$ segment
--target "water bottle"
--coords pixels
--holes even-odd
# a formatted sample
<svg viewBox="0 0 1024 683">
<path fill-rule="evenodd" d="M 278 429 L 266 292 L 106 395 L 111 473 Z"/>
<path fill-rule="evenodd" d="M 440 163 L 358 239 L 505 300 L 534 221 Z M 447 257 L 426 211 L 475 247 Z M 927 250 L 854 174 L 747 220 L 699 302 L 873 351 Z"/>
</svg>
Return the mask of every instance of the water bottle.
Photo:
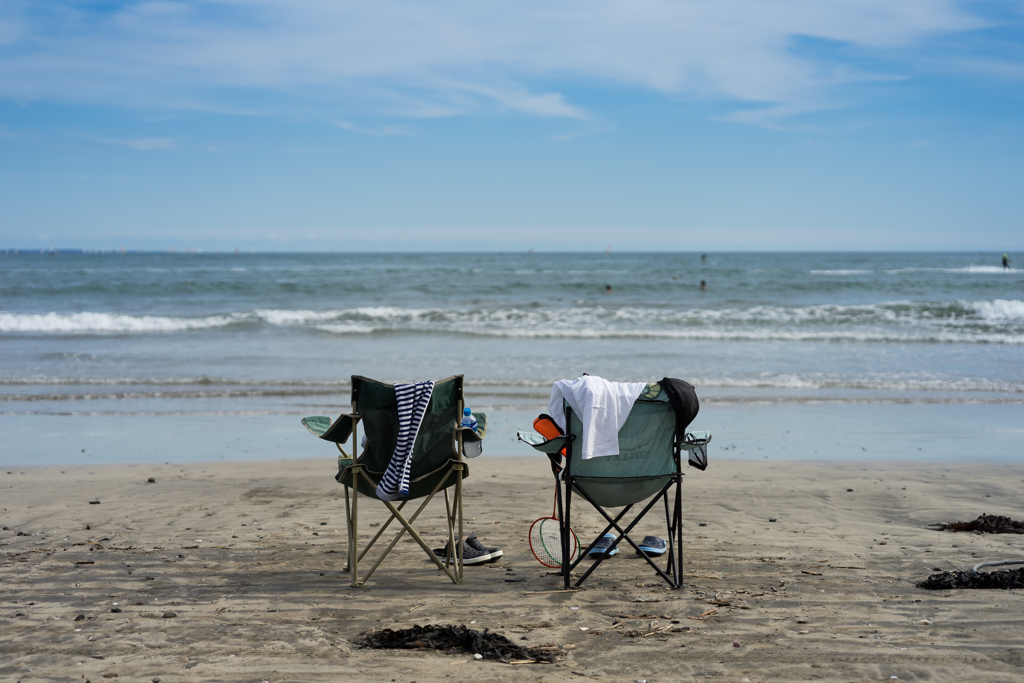
<svg viewBox="0 0 1024 683">
<path fill-rule="evenodd" d="M 476 418 L 472 414 L 470 408 L 466 407 L 463 412 L 462 425 L 464 427 L 471 429 L 475 431 L 477 427 L 477 422 Z"/>
</svg>

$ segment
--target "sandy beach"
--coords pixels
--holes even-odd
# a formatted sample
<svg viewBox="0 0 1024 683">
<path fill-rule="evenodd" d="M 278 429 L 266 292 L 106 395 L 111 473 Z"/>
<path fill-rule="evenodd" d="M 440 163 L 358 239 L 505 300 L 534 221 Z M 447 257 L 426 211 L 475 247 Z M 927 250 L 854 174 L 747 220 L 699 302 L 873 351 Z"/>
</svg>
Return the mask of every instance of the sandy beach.
<svg viewBox="0 0 1024 683">
<path fill-rule="evenodd" d="M 5 467 L 0 478 L 0 679 L 21 681 L 71 679 L 277 681 L 322 680 L 423 681 L 462 678 L 476 680 L 666 680 L 791 681 L 932 680 L 1011 681 L 1024 679 L 1024 601 L 1018 591 L 926 591 L 913 587 L 935 568 L 967 567 L 981 561 L 1024 557 L 1024 536 L 936 532 L 929 523 L 973 519 L 983 512 L 1020 517 L 1024 504 L 1024 464 L 915 464 L 713 461 L 707 472 L 691 471 L 684 484 L 686 586 L 671 592 L 631 552 L 609 559 L 580 592 L 554 592 L 559 580 L 532 558 L 526 539 L 529 523 L 551 511 L 550 472 L 541 458 L 485 457 L 473 460 L 466 486 L 467 530 L 506 551 L 500 562 L 467 568 L 465 585 L 453 586 L 409 541 L 360 589 L 351 588 L 341 571 L 345 550 L 343 491 L 332 479 L 336 466 L 330 456 L 316 459 L 242 463 L 34 467 Z M 523 645 L 564 645 L 564 662 L 512 665 L 428 651 L 370 651 L 351 644 L 362 631 L 445 622 L 496 631 Z M 597 515 L 577 515 L 575 527 L 581 538 L 597 530 Z M 383 519 L 382 508 L 363 504 L 364 531 Z M 441 542 L 441 524 L 423 524 L 428 540 Z"/>
</svg>

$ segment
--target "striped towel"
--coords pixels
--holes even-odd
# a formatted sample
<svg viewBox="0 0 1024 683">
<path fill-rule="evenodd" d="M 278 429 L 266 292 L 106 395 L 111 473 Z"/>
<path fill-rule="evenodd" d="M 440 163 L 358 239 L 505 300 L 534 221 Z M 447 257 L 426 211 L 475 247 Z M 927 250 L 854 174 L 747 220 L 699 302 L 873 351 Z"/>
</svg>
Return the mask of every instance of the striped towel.
<svg viewBox="0 0 1024 683">
<path fill-rule="evenodd" d="M 409 481 L 413 449 L 419 429 L 433 390 L 433 380 L 411 384 L 395 384 L 399 422 L 399 433 L 395 451 L 385 472 L 376 490 L 377 496 L 382 500 L 396 500 L 409 495 Z"/>
</svg>

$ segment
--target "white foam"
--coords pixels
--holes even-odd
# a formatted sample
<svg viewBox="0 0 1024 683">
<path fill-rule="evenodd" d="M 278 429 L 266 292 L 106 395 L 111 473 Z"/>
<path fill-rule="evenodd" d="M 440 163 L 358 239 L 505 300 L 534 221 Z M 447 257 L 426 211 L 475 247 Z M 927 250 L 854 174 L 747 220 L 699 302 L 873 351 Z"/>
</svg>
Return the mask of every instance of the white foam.
<svg viewBox="0 0 1024 683">
<path fill-rule="evenodd" d="M 861 270 L 851 269 L 849 270 L 811 270 L 809 274 L 820 275 L 854 275 L 869 274 L 875 272 L 872 270 Z"/>
<path fill-rule="evenodd" d="M 720 376 L 704 377 L 691 377 L 693 385 L 703 388 L 818 390 L 826 389 L 839 390 L 846 389 L 880 391 L 973 392 L 1006 393 L 1024 393 L 1024 383 L 984 378 L 906 376 L 902 375 L 858 377 L 813 374 L 805 376 L 782 374 L 767 374 L 753 377 L 724 377 Z"/>
<path fill-rule="evenodd" d="M 239 322 L 245 316 L 229 315 L 218 315 L 199 318 L 181 318 L 150 316 L 134 316 L 111 313 L 86 312 L 71 314 L 48 313 L 44 314 L 17 314 L 0 312 L 0 332 L 67 334 L 108 333 L 167 333 L 223 327 Z"/>
<path fill-rule="evenodd" d="M 797 342 L 858 342 L 881 343 L 950 343 L 973 344 L 982 343 L 1024 345 L 1024 335 L 994 334 L 961 334 L 949 333 L 927 334 L 902 334 L 879 332 L 793 332 L 760 329 L 756 330 L 721 332 L 710 330 L 660 331 L 613 331 L 590 329 L 533 331 L 529 330 L 505 330 L 466 332 L 480 336 L 516 338 L 610 339 L 627 339 L 656 338 L 686 341 L 774 341 Z"/>
<path fill-rule="evenodd" d="M 258 309 L 254 311 L 254 315 L 259 318 L 272 325 L 284 326 L 304 324 L 314 322 L 318 322 L 332 319 L 338 315 L 338 311 L 319 312 L 307 310 L 287 310 L 265 309 Z"/>
<path fill-rule="evenodd" d="M 758 306 L 742 309 L 692 309 L 576 307 L 561 309 L 400 309 L 392 307 L 361 308 L 332 312 L 333 319 L 315 324 L 316 329 L 335 334 L 365 334 L 389 332 L 453 333 L 507 338 L 653 338 L 713 340 L 921 342 L 1024 344 L 1024 330 L 1020 326 L 1024 302 L 998 300 L 990 302 L 899 302 L 860 305 Z"/>
<path fill-rule="evenodd" d="M 386 331 L 369 325 L 347 324 L 334 323 L 334 324 L 317 325 L 316 329 L 330 333 L 346 335 L 351 334 L 370 334 L 379 331 Z"/>
<path fill-rule="evenodd" d="M 983 320 L 994 322 L 1024 322 L 1024 301 L 996 299 L 990 302 L 986 301 L 974 302 L 969 304 Z"/>
<path fill-rule="evenodd" d="M 193 318 L 125 315 L 115 313 L 35 314 L 0 313 L 0 333 L 84 334 L 89 333 L 170 333 L 219 328 L 241 323 L 304 328 L 339 335 L 360 335 L 395 332 L 442 333 L 514 338 L 660 338 L 686 340 L 919 342 L 1024 344 L 1024 300 L 997 299 L 989 301 L 961 301 L 927 302 L 903 301 L 856 305 L 754 306 L 743 308 L 695 308 L 575 306 L 557 309 L 544 307 L 477 309 L 366 307 L 326 311 L 274 309 Z"/>
<path fill-rule="evenodd" d="M 963 268 L 945 269 L 941 269 L 945 272 L 978 273 L 1009 273 L 1014 272 L 1015 269 L 1008 269 L 1000 266 L 982 265 L 972 265 Z"/>
<path fill-rule="evenodd" d="M 1001 266 L 985 265 L 970 265 L 965 267 L 951 268 L 923 267 L 915 267 L 886 270 L 885 272 L 892 274 L 911 272 L 936 272 L 957 273 L 980 274 L 1019 274 L 1023 272 L 1019 269 L 1010 268 L 1008 269 Z"/>
</svg>

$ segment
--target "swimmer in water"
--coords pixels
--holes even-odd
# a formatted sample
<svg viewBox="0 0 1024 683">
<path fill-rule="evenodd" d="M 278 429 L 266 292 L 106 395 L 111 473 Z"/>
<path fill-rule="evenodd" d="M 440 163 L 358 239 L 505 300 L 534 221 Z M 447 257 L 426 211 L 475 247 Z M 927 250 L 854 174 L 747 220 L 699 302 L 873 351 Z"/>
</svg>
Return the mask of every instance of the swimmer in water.
<svg viewBox="0 0 1024 683">
<path fill-rule="evenodd" d="M 605 292 L 608 293 L 612 293 L 613 290 L 611 284 L 607 285 L 606 286 Z"/>
<path fill-rule="evenodd" d="M 1010 264 L 1011 260 L 1009 259 L 1007 254 L 1004 254 L 1002 258 L 1002 264 L 1004 269 L 1010 269 Z"/>
<path fill-rule="evenodd" d="M 706 253 L 701 255 L 701 261 L 702 263 L 706 261 L 707 257 L 707 255 Z"/>
<path fill-rule="evenodd" d="M 703 280 L 701 280 L 700 283 L 700 289 L 701 291 L 705 291 L 707 289 L 706 282 Z"/>
</svg>

